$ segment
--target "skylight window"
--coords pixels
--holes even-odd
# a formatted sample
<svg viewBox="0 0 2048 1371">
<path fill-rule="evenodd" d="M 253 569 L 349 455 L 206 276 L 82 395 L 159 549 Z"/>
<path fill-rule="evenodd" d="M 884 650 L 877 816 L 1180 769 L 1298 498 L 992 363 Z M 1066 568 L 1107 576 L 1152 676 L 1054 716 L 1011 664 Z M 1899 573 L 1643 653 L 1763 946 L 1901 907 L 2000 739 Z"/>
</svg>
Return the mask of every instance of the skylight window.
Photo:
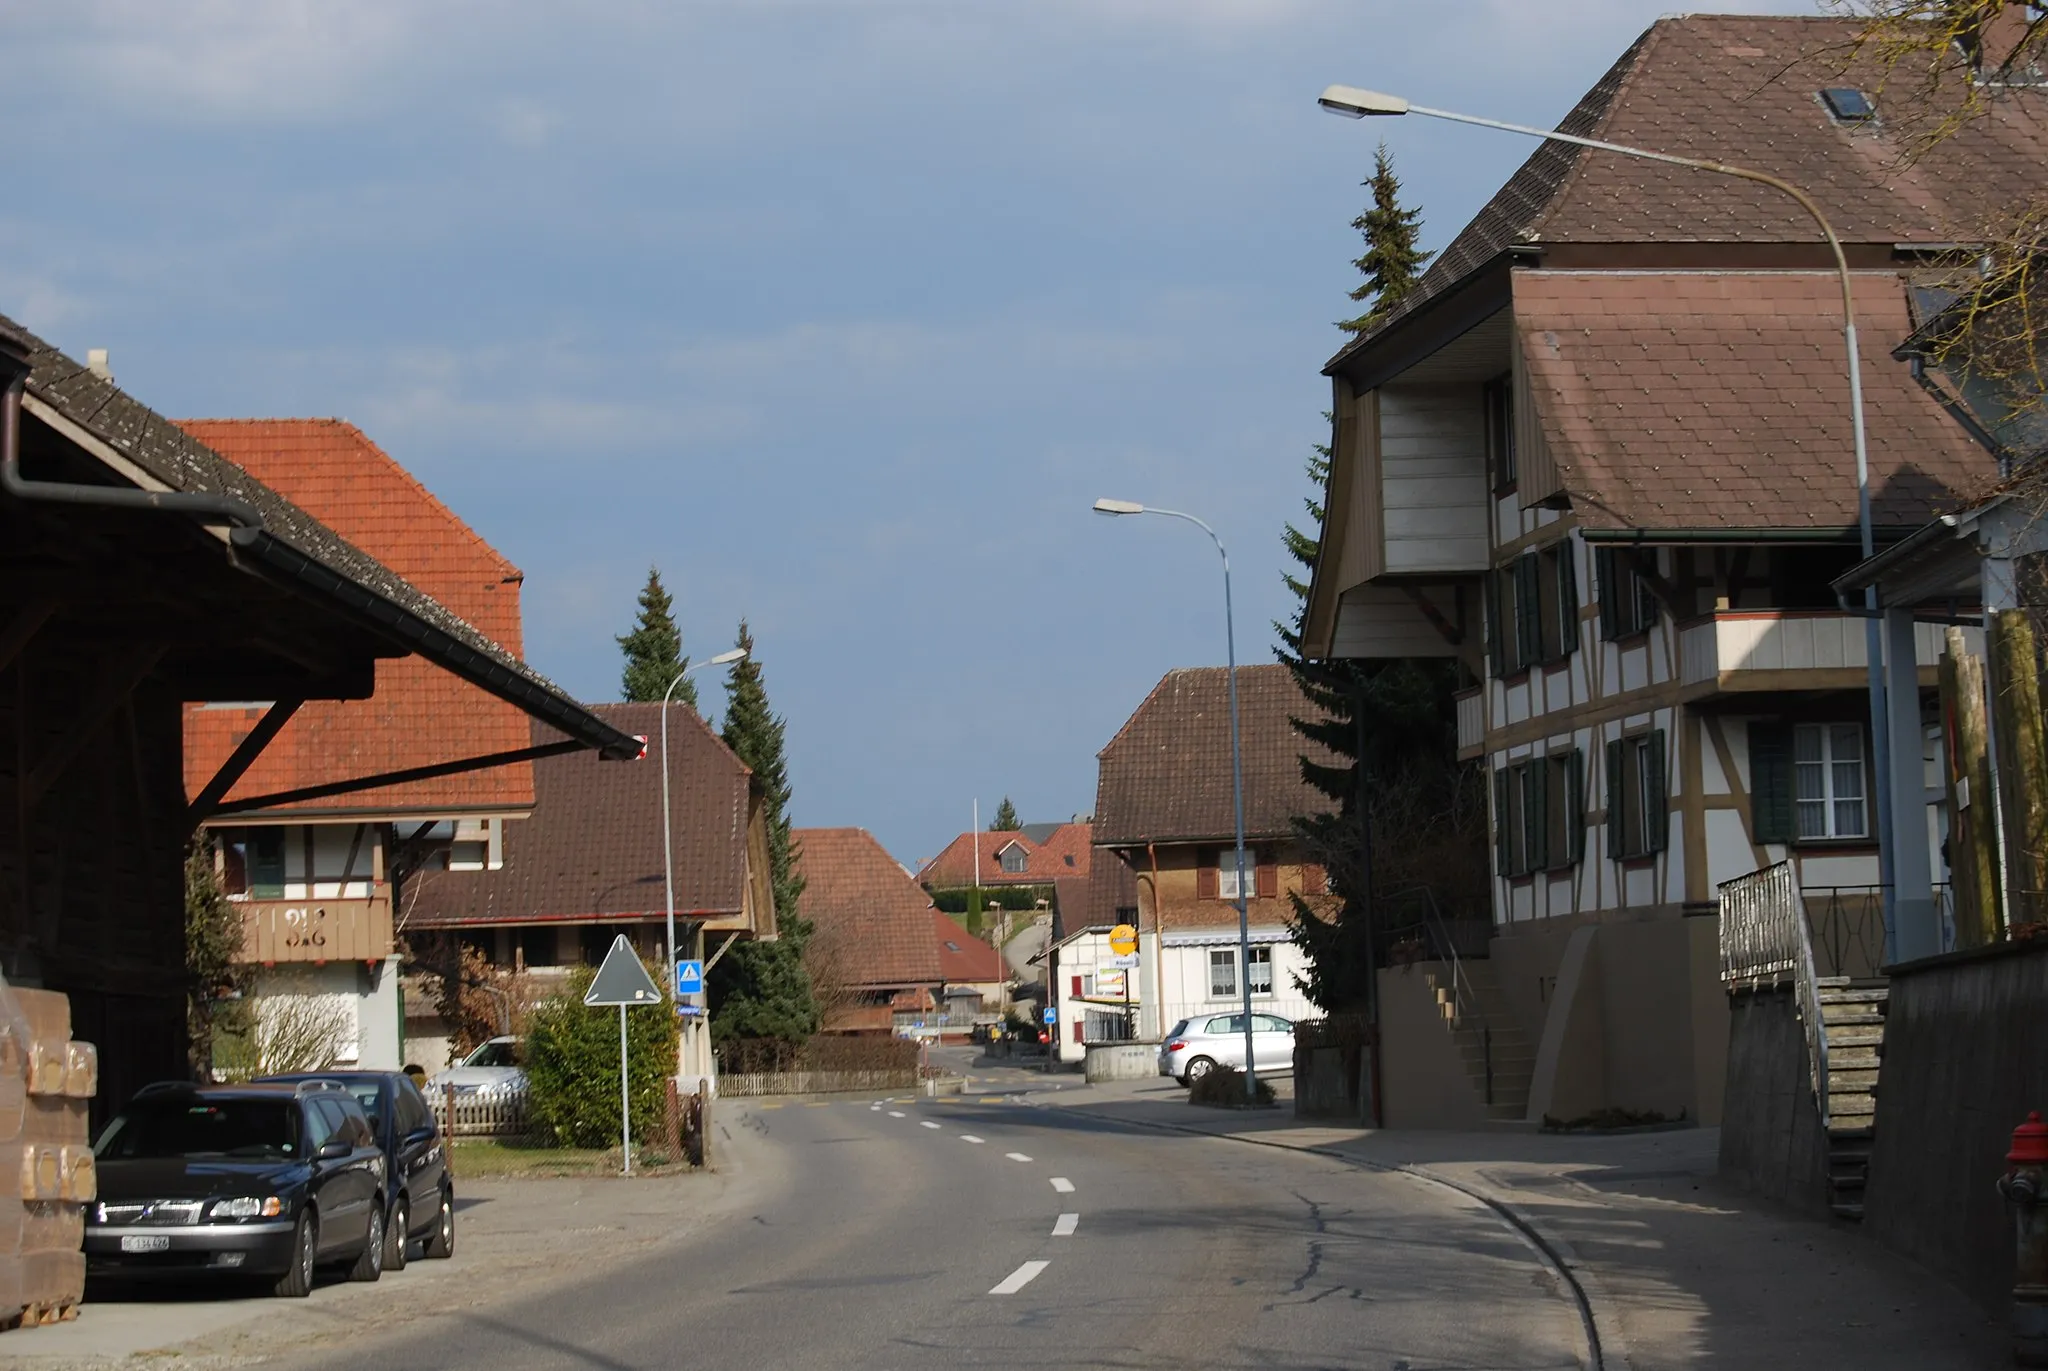
<svg viewBox="0 0 2048 1371">
<path fill-rule="evenodd" d="M 1833 118 L 1838 122 L 1851 123 L 1867 122 L 1875 118 L 1875 108 L 1869 96 L 1859 89 L 1844 87 L 1822 89 L 1820 95 Z"/>
</svg>

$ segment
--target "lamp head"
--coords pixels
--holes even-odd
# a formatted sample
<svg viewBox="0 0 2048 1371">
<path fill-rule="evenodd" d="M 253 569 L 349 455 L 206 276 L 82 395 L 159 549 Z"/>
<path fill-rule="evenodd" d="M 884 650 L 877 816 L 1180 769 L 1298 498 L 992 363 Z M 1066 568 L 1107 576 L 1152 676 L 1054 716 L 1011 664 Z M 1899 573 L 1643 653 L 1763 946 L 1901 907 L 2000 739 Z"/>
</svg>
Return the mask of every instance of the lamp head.
<svg viewBox="0 0 2048 1371">
<path fill-rule="evenodd" d="M 710 666 L 727 664 L 741 660 L 748 656 L 747 649 L 735 648 L 716 655 L 706 661 L 705 665 Z"/>
<path fill-rule="evenodd" d="M 1410 108 L 1409 101 L 1401 97 L 1343 85 L 1331 85 L 1325 89 L 1318 100 L 1319 105 L 1328 112 L 1350 118 L 1362 118 L 1369 115 L 1380 116 L 1406 115 Z"/>
<path fill-rule="evenodd" d="M 1105 498 L 1096 500 L 1093 507 L 1096 512 L 1107 515 L 1123 515 L 1144 513 L 1144 505 L 1134 502 Z"/>
</svg>

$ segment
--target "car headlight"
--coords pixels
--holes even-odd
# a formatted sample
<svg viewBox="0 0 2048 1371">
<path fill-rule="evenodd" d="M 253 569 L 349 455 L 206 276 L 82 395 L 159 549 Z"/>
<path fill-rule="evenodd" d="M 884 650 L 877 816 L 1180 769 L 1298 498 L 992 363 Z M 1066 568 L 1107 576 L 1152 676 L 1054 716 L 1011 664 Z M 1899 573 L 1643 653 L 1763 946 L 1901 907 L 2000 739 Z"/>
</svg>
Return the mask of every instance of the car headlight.
<svg viewBox="0 0 2048 1371">
<path fill-rule="evenodd" d="M 209 1218 L 216 1220 L 244 1220 L 262 1217 L 275 1217 L 281 1214 L 283 1205 L 280 1197 L 257 1197 L 249 1196 L 224 1199 L 214 1202 L 209 1212 Z"/>
</svg>

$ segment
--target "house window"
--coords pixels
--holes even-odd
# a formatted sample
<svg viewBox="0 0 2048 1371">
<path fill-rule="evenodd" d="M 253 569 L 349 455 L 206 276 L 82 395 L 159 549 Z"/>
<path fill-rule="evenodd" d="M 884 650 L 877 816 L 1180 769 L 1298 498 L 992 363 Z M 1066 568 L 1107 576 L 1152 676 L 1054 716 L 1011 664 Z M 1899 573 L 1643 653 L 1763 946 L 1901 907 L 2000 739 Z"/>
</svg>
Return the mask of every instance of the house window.
<svg viewBox="0 0 2048 1371">
<path fill-rule="evenodd" d="M 998 857 L 1000 868 L 1005 874 L 1020 874 L 1026 871 L 1028 864 L 1028 854 L 1020 844 L 1012 843 L 1003 848 Z"/>
<path fill-rule="evenodd" d="M 1648 581 L 1640 572 L 1644 565 L 1636 560 L 1638 556 L 1654 559 L 1654 552 L 1637 553 L 1602 547 L 1596 551 L 1596 570 L 1602 637 L 1608 641 L 1615 641 L 1646 631 L 1657 621 L 1660 607 Z M 1653 560 L 1647 569 L 1654 570 Z"/>
<path fill-rule="evenodd" d="M 1209 954 L 1209 998 L 1234 998 L 1237 994 L 1237 968 L 1236 953 L 1229 949 L 1212 949 Z"/>
<path fill-rule="evenodd" d="M 1579 601 L 1571 542 L 1561 541 L 1549 547 L 1527 553 L 1491 576 L 1489 647 L 1497 676 L 1510 677 L 1533 666 L 1553 664 L 1567 659 L 1578 647 Z"/>
<path fill-rule="evenodd" d="M 1499 873 L 1510 878 L 1569 867 L 1582 858 L 1584 842 L 1584 810 L 1583 753 L 1576 749 L 1516 764 L 1495 773 L 1496 856 Z"/>
<path fill-rule="evenodd" d="M 1083 998 L 1092 998 L 1095 994 L 1095 973 L 1084 973 L 1081 977 L 1081 989 L 1080 993 Z"/>
<path fill-rule="evenodd" d="M 1797 836 L 1802 839 L 1862 838 L 1868 835 L 1863 735 L 1861 726 L 1854 724 L 1801 724 L 1794 729 Z"/>
<path fill-rule="evenodd" d="M 1268 945 L 1248 948 L 1247 977 L 1250 991 L 1253 996 L 1271 996 L 1273 992 L 1272 948 Z"/>
<path fill-rule="evenodd" d="M 1608 742 L 1607 746 L 1606 787 L 1608 856 L 1616 861 L 1638 858 L 1664 851 L 1668 837 L 1664 730 L 1654 731 Z"/>
<path fill-rule="evenodd" d="M 222 888 L 226 895 L 258 899 L 282 899 L 285 893 L 284 852 L 284 830 L 276 827 L 230 830 L 222 838 L 223 859 Z"/>
<path fill-rule="evenodd" d="M 1504 375 L 1484 384 L 1483 395 L 1488 463 L 1496 492 L 1506 492 L 1515 486 L 1517 479 L 1517 465 L 1514 435 L 1513 391 L 1512 376 Z"/>
<path fill-rule="evenodd" d="M 1218 898 L 1235 901 L 1239 896 L 1239 887 L 1236 852 L 1235 847 L 1224 851 L 1219 859 L 1217 869 L 1217 886 Z M 1244 895 L 1246 899 L 1256 898 L 1257 854 L 1248 847 L 1244 854 Z"/>
</svg>

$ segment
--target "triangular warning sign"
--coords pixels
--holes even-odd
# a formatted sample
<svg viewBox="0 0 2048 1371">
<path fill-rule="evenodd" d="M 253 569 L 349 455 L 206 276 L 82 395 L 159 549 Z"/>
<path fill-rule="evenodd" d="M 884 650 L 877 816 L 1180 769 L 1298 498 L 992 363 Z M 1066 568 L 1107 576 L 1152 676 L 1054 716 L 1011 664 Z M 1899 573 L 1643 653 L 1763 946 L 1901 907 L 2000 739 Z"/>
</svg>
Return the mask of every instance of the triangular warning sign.
<svg viewBox="0 0 2048 1371">
<path fill-rule="evenodd" d="M 618 934 L 584 997 L 585 1006 L 627 1006 L 660 1004 L 661 992 L 623 934 Z"/>
</svg>

